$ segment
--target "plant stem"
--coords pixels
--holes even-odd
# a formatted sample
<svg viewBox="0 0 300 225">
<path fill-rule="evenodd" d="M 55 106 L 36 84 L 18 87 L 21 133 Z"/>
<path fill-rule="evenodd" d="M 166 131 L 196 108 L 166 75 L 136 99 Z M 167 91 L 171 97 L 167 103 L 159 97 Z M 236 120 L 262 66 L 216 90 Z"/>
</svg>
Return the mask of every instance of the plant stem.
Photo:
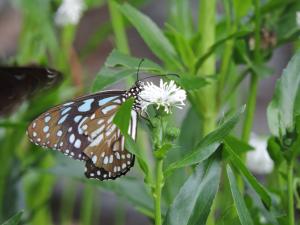
<svg viewBox="0 0 300 225">
<path fill-rule="evenodd" d="M 225 42 L 225 47 L 222 59 L 222 61 L 219 78 L 217 96 L 217 107 L 218 109 L 221 107 L 223 100 L 224 102 L 224 97 L 222 97 L 224 93 L 225 82 L 226 82 L 228 75 L 229 65 L 230 67 L 232 53 L 235 40 L 233 39 L 232 39 Z M 232 21 L 231 14 L 231 10 L 232 6 L 228 0 L 224 0 L 224 7 L 226 15 L 226 29 L 228 34 L 230 34 L 236 31 L 236 27 L 234 23 Z"/>
<path fill-rule="evenodd" d="M 204 55 L 215 42 L 215 34 L 216 0 L 200 0 L 199 19 L 199 33 L 204 37 L 201 41 L 201 45 L 199 49 L 199 55 Z M 212 84 L 201 89 L 197 94 L 197 98 L 202 108 L 201 112 L 203 117 L 203 130 L 204 136 L 210 132 L 215 129 L 216 123 L 215 119 L 216 115 L 216 85 Z M 215 74 L 215 55 L 213 54 L 209 57 L 208 57 L 201 67 L 197 72 L 197 75 L 202 76 L 206 76 L 210 75 Z"/>
<path fill-rule="evenodd" d="M 161 159 L 157 159 L 156 162 L 156 174 L 155 191 L 154 195 L 155 213 L 155 225 L 160 225 L 162 224 L 161 213 L 161 194 L 164 180 L 163 182 L 163 160 Z"/>
<path fill-rule="evenodd" d="M 293 190 L 294 190 L 293 183 L 293 172 L 294 160 L 292 159 L 288 164 L 288 217 L 289 225 L 295 225 L 294 205 L 294 201 Z"/>
<path fill-rule="evenodd" d="M 122 15 L 119 11 L 118 9 L 118 5 L 115 0 L 109 0 L 108 3 L 109 10 L 112 24 L 113 29 L 115 37 L 115 42 L 117 49 L 123 53 L 128 54 L 130 53 L 130 48 L 129 50 L 128 42 L 124 25 L 124 23 Z"/>
<path fill-rule="evenodd" d="M 108 3 L 109 10 L 115 39 L 116 48 L 121 52 L 125 54 L 130 54 L 130 50 L 127 37 L 126 34 L 126 30 L 124 24 L 123 17 L 118 8 L 118 3 L 114 0 L 109 0 Z M 127 77 L 127 83 L 130 87 L 134 81 L 135 80 L 131 77 Z"/>
<path fill-rule="evenodd" d="M 250 137 L 252 127 L 254 118 L 254 115 L 256 107 L 256 97 L 257 93 L 258 79 L 257 75 L 253 73 L 251 77 L 250 86 L 250 90 L 247 102 L 246 115 L 243 129 L 242 136 L 242 140 L 246 142 L 248 142 Z"/>
<path fill-rule="evenodd" d="M 80 223 L 81 225 L 85 225 L 92 224 L 93 220 L 93 216 L 94 200 L 94 193 L 95 195 L 94 187 L 88 184 L 87 183 L 84 187 L 83 194 L 81 211 L 80 212 Z M 97 200 L 98 203 L 99 201 L 99 199 L 95 199 Z"/>
<path fill-rule="evenodd" d="M 243 129 L 242 136 L 242 140 L 246 142 L 250 141 L 249 140 L 252 127 L 256 105 L 256 101 L 257 89 L 259 78 L 258 80 L 258 75 L 253 72 L 255 71 L 253 71 L 251 76 L 250 87 L 250 91 L 247 102 L 246 116 Z M 254 60 L 256 64 L 259 64 L 261 60 L 260 51 L 260 34 L 261 20 L 260 15 L 259 4 L 260 0 L 253 0 L 253 4 L 255 9 L 255 43 L 254 56 Z"/>
</svg>

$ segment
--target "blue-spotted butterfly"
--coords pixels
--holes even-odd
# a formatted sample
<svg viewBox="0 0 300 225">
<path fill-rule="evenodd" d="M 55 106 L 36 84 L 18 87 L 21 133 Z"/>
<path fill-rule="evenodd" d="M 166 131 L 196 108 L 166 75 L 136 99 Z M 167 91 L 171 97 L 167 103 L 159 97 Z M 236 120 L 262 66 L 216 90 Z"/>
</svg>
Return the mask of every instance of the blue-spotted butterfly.
<svg viewBox="0 0 300 225">
<path fill-rule="evenodd" d="M 10 67 L 8 66 L 0 66 L 0 116 L 5 116 L 10 114 L 17 109 L 21 102 L 27 99 L 33 95 L 38 91 L 48 89 L 58 84 L 62 79 L 61 73 L 53 69 L 48 68 L 44 68 L 36 66 Z"/>
<path fill-rule="evenodd" d="M 124 137 L 117 126 L 113 123 L 113 119 L 121 104 L 129 98 L 133 97 L 134 101 L 128 133 L 134 139 L 136 138 L 137 120 L 137 116 L 141 110 L 139 93 L 143 90 L 143 82 L 137 81 L 134 86 L 127 91 L 119 90 L 112 90 L 104 91 L 74 99 L 70 101 L 52 108 L 39 116 L 39 117 L 32 121 L 27 130 L 28 135 L 31 141 L 37 145 L 47 148 L 57 150 L 75 159 L 86 161 L 86 168 L 85 175 L 89 178 L 93 178 L 101 180 L 114 179 L 127 173 L 134 164 L 135 156 L 126 150 Z"/>
</svg>

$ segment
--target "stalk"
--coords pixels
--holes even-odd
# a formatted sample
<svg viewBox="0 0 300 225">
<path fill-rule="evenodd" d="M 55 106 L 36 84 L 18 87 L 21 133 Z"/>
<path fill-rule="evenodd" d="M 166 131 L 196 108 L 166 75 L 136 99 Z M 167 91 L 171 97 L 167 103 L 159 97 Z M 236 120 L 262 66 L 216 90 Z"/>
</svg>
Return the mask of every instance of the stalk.
<svg viewBox="0 0 300 225">
<path fill-rule="evenodd" d="M 93 223 L 93 217 L 94 199 L 94 189 L 92 185 L 86 184 L 84 187 L 82 200 L 82 204 L 80 216 L 80 224 L 83 225 L 88 225 Z"/>
<path fill-rule="evenodd" d="M 198 2 L 200 7 L 199 12 L 199 19 L 198 23 L 200 35 L 203 37 L 201 41 L 199 51 L 199 55 L 204 55 L 215 42 L 216 12 L 216 0 L 202 0 Z M 217 98 L 216 93 L 216 84 L 212 84 L 201 89 L 197 94 L 197 100 L 200 104 L 200 112 L 202 116 L 203 121 L 203 135 L 205 136 L 216 128 L 216 102 Z M 212 75 L 216 73 L 215 64 L 215 55 L 211 54 L 205 61 L 202 65 L 197 72 L 197 76 L 207 76 Z M 215 203 L 213 203 L 209 217 L 207 223 L 208 225 L 215 224 L 214 220 L 215 208 Z"/>
<path fill-rule="evenodd" d="M 155 212 L 155 225 L 160 225 L 162 224 L 161 211 L 161 195 L 163 184 L 163 160 L 161 159 L 157 159 L 156 162 L 156 173 L 155 192 L 154 196 Z"/>
<path fill-rule="evenodd" d="M 247 102 L 246 115 L 242 135 L 242 140 L 246 142 L 248 142 L 250 137 L 251 130 L 253 125 L 254 115 L 256 107 L 256 99 L 258 83 L 258 75 L 253 72 L 255 71 L 253 71 L 251 76 L 250 87 L 250 91 Z M 259 8 L 260 0 L 253 0 L 253 4 L 255 9 L 255 42 L 254 59 L 255 63 L 259 63 L 261 61 L 260 50 L 260 35 L 261 19 L 260 12 Z"/>
<path fill-rule="evenodd" d="M 199 15 L 199 32 L 203 38 L 201 41 L 199 51 L 199 55 L 204 55 L 215 42 L 215 29 L 216 23 L 215 19 L 216 7 L 216 0 L 201 0 L 199 6 L 200 4 Z M 215 116 L 216 118 L 216 88 L 214 84 L 202 88 L 204 89 L 197 93 L 197 97 L 201 104 L 202 108 L 201 112 L 203 117 L 203 130 L 204 136 L 210 132 L 215 129 L 216 125 Z M 210 75 L 215 74 L 215 56 L 213 53 L 202 65 L 197 72 L 197 75 L 202 76 L 206 76 Z"/>
<path fill-rule="evenodd" d="M 231 59 L 234 43 L 235 41 L 232 39 L 225 42 L 225 47 L 224 52 L 222 57 L 222 61 L 218 85 L 217 100 L 217 107 L 218 109 L 221 107 L 223 100 L 224 102 L 224 97 L 222 97 L 224 92 L 225 83 L 227 79 L 228 75 L 229 66 L 230 66 Z M 226 0 L 223 0 L 224 4 L 226 20 L 226 29 L 228 33 L 229 34 L 230 34 L 236 31 L 236 27 L 231 18 L 231 8 L 230 1 Z"/>
<path fill-rule="evenodd" d="M 108 3 L 109 10 L 112 24 L 113 29 L 115 38 L 115 42 L 117 49 L 123 53 L 128 54 L 130 53 L 130 48 L 129 50 L 128 42 L 125 29 L 123 18 L 121 13 L 120 13 L 118 9 L 118 5 L 115 0 L 109 0 Z"/>
<path fill-rule="evenodd" d="M 288 164 L 288 217 L 289 225 L 295 225 L 294 205 L 294 201 L 293 190 L 294 190 L 293 185 L 293 180 L 294 180 L 293 176 L 293 172 L 294 160 L 292 159 Z"/>
<path fill-rule="evenodd" d="M 243 128 L 242 135 L 242 140 L 246 142 L 250 141 L 249 140 L 253 124 L 254 119 L 254 115 L 256 107 L 256 101 L 258 82 L 258 77 L 257 75 L 253 73 L 251 76 L 250 86 L 250 90 L 249 95 L 247 101 L 246 115 Z"/>
</svg>

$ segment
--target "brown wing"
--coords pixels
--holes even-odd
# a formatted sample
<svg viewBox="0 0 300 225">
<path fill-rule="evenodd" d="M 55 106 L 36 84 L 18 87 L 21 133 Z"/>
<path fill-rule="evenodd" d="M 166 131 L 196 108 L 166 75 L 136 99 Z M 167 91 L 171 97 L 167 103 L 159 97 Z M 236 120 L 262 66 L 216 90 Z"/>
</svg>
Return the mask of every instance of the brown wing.
<svg viewBox="0 0 300 225">
<path fill-rule="evenodd" d="M 57 106 L 42 114 L 29 125 L 27 132 L 30 139 L 35 144 L 40 146 L 54 149 L 62 152 L 65 154 L 70 156 L 75 159 L 85 160 L 86 157 L 83 151 L 90 143 L 90 141 L 86 135 L 84 135 L 80 127 L 97 109 L 104 107 L 111 101 L 118 100 L 120 101 L 123 91 L 107 91 L 81 97 L 61 105 Z"/>
<path fill-rule="evenodd" d="M 84 150 L 85 155 L 89 157 L 89 159 L 86 164 L 86 171 L 85 175 L 89 178 L 94 178 L 102 180 L 107 179 L 114 179 L 127 173 L 134 164 L 134 155 L 125 149 L 125 140 L 117 126 L 111 122 L 119 106 L 114 102 L 112 102 L 104 108 L 99 109 L 88 119 L 82 124 L 82 129 L 91 142 Z M 137 113 L 132 109 L 131 115 L 131 119 L 128 133 L 129 133 L 134 140 L 136 137 Z"/>
</svg>

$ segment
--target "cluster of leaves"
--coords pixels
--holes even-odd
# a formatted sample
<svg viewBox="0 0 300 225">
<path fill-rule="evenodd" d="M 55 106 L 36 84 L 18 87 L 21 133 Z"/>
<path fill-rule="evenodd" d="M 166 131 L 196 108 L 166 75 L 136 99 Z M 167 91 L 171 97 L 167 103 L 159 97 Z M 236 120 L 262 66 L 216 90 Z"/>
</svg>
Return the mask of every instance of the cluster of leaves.
<svg viewBox="0 0 300 225">
<path fill-rule="evenodd" d="M 70 182 L 84 183 L 85 189 L 83 198 L 81 219 L 83 224 L 91 224 L 91 208 L 95 201 L 92 196 L 98 188 L 111 191 L 130 202 L 138 210 L 150 218 L 156 221 L 155 206 L 153 200 L 157 186 L 162 185 L 161 213 L 165 224 L 261 224 L 260 218 L 264 218 L 267 224 L 288 224 L 285 209 L 289 203 L 283 186 L 266 189 L 247 168 L 244 161 L 244 154 L 253 148 L 246 141 L 231 134 L 245 109 L 238 110 L 239 85 L 248 76 L 253 75 L 261 79 L 273 74 L 266 64 L 277 47 L 297 39 L 300 32 L 295 19 L 296 11 L 300 9 L 300 3 L 295 0 L 284 1 L 270 0 L 258 5 L 256 0 L 232 0 L 222 2 L 224 10 L 217 24 L 206 18 L 205 5 L 201 5 L 198 24 L 193 21 L 191 2 L 184 0 L 171 0 L 168 20 L 163 30 L 146 15 L 128 3 L 119 4 L 115 1 L 109 1 L 112 20 L 104 24 L 91 38 L 79 56 L 82 60 L 103 40 L 114 31 L 117 50 L 113 50 L 97 75 L 91 91 L 98 91 L 124 79 L 135 76 L 140 59 L 129 56 L 124 43 L 124 36 L 120 35 L 120 26 L 133 26 L 160 63 L 156 63 L 146 59 L 139 69 L 148 74 L 161 74 L 175 73 L 181 76 L 175 81 L 187 91 L 191 106 L 182 123 L 178 140 L 173 140 L 177 135 L 170 118 L 166 118 L 168 129 L 174 131 L 171 135 L 166 132 L 162 139 L 159 134 L 164 125 L 155 119 L 159 118 L 154 114 L 150 119 L 155 126 L 149 129 L 152 134 L 152 145 L 155 152 L 149 157 L 147 146 L 138 143 L 147 143 L 147 139 L 140 134 L 136 144 L 126 133 L 132 101 L 126 102 L 121 108 L 114 120 L 126 137 L 126 147 L 136 156 L 144 182 L 139 175 L 133 177 L 127 176 L 114 181 L 102 182 L 86 180 L 81 174 L 83 169 L 81 163 L 65 159 L 59 155 L 35 151 L 24 142 L 24 129 L 15 130 L 51 105 L 60 102 L 67 96 L 61 97 L 63 90 L 69 89 L 71 77 L 67 76 L 62 88 L 32 100 L 26 109 L 17 116 L 16 125 L 6 129 L 6 134 L 1 137 L 0 144 L 5 147 L 0 153 L 1 158 L 9 159 L 3 165 L 0 175 L 0 199 L 3 195 L 7 200 L 0 206 L 0 221 L 6 218 L 18 209 L 16 196 L 18 191 L 11 187 L 24 186 L 26 211 L 32 224 L 52 224 L 47 207 L 56 178 L 62 176 L 71 178 Z M 291 61 L 277 85 L 274 97 L 268 108 L 268 121 L 273 136 L 269 139 L 268 149 L 279 173 L 274 175 L 272 182 L 287 183 L 288 168 L 298 157 L 300 121 L 298 104 L 299 98 L 300 57 L 298 53 Z M 70 51 L 77 26 L 68 26 L 62 29 L 57 37 L 52 18 L 59 1 L 42 0 L 36 1 L 17 1 L 24 10 L 24 23 L 17 60 L 21 65 L 33 60 L 46 65 L 53 65 L 67 74 L 71 73 L 70 62 Z M 70 185 L 67 193 L 63 193 L 63 201 L 62 220 L 72 216 L 74 205 L 74 185 Z M 155 161 L 163 160 L 164 164 L 159 185 L 155 182 Z M 205 21 L 217 33 L 211 38 L 206 38 Z M 20 212 L 6 222 L 5 225 L 20 224 Z M 101 6 L 105 1 L 86 0 L 88 7 Z M 217 222 L 213 220 L 215 210 L 219 211 L 220 217 Z M 218 118 L 219 112 L 227 109 L 225 118 Z M 12 167 L 17 174 L 13 176 L 9 175 Z M 216 60 L 220 60 L 220 68 L 216 69 Z M 144 1 L 135 1 L 133 5 L 139 5 Z M 296 178 L 291 185 L 298 186 Z M 127 19 L 124 23 L 119 20 L 123 17 Z M 251 117 L 251 113 L 247 112 L 246 117 Z M 27 149 L 26 155 L 21 149 Z M 10 202 L 9 208 L 5 202 Z"/>
</svg>

